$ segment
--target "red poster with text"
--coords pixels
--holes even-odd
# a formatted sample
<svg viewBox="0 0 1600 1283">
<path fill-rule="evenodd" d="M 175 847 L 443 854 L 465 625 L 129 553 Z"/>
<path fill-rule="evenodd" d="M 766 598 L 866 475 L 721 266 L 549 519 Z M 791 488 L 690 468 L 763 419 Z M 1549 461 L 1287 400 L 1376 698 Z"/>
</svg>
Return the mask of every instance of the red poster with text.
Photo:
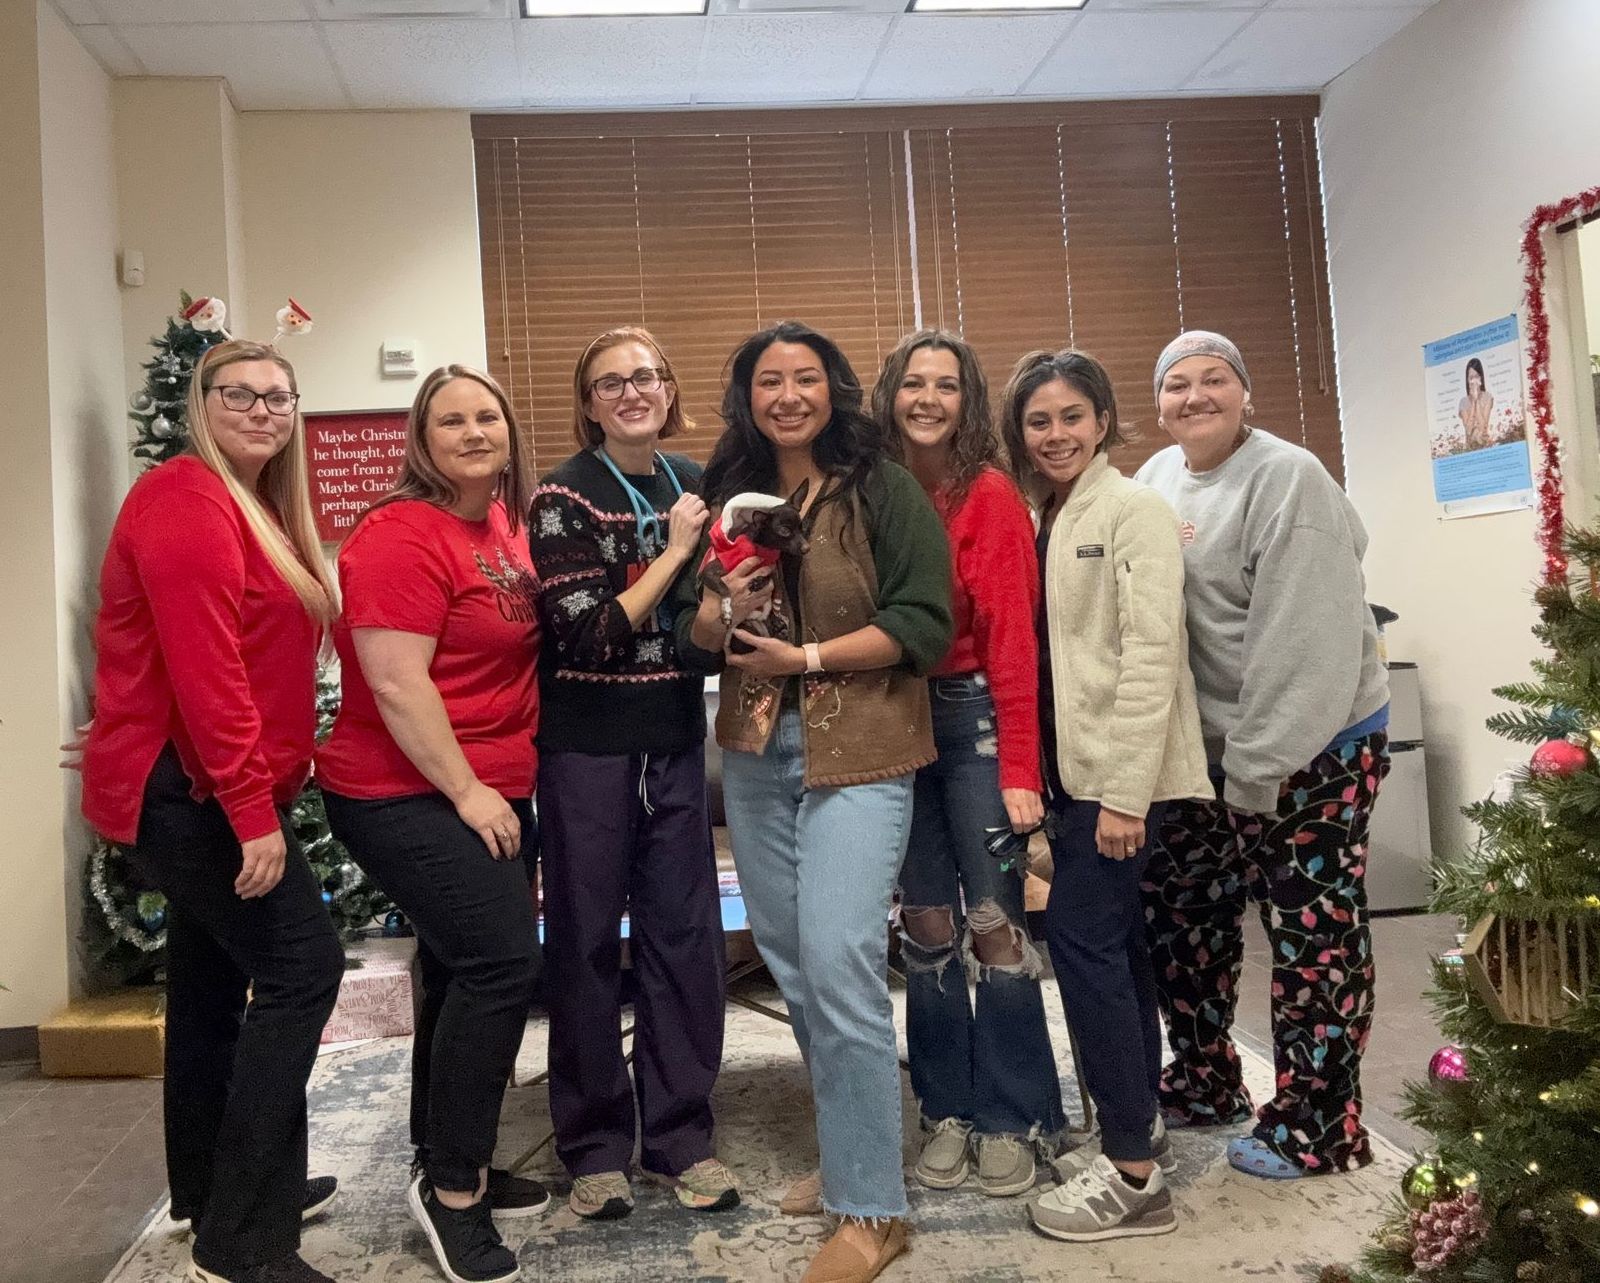
<svg viewBox="0 0 1600 1283">
<path fill-rule="evenodd" d="M 314 514 L 319 535 L 324 542 L 340 543 L 366 508 L 388 491 L 404 457 L 407 419 L 406 410 L 316 414 L 305 416 L 308 473 Z"/>
</svg>

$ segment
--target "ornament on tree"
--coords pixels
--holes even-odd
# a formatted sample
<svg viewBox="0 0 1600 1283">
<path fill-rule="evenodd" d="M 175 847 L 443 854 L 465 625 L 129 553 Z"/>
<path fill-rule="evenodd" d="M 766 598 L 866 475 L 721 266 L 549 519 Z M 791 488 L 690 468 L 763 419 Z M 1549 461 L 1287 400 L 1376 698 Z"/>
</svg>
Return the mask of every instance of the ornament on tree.
<svg viewBox="0 0 1600 1283">
<path fill-rule="evenodd" d="M 1437 1050 L 1430 1059 L 1428 1065 L 1429 1082 L 1437 1088 L 1443 1089 L 1461 1086 L 1469 1082 L 1470 1078 L 1466 1055 L 1462 1048 L 1454 1045 L 1447 1045 Z"/>
<path fill-rule="evenodd" d="M 1415 1211 L 1426 1209 L 1436 1201 L 1450 1196 L 1456 1192 L 1456 1183 L 1436 1160 L 1423 1159 L 1409 1167 L 1403 1175 L 1401 1185 L 1402 1194 L 1408 1206 Z"/>
<path fill-rule="evenodd" d="M 225 339 L 231 337 L 225 327 L 227 310 L 225 302 L 219 298 L 204 296 L 195 299 L 184 308 L 180 316 L 195 330 L 202 333 L 217 333 Z"/>
<path fill-rule="evenodd" d="M 286 335 L 305 334 L 313 328 L 312 316 L 291 296 L 288 300 L 287 305 L 276 312 L 275 319 L 277 328 L 273 338 L 273 342 Z"/>
<path fill-rule="evenodd" d="M 1516 1277 L 1519 1283 L 1534 1283 L 1542 1278 L 1544 1271 L 1542 1262 L 1535 1260 L 1528 1260 L 1520 1263 L 1517 1268 Z"/>
<path fill-rule="evenodd" d="M 1531 774 L 1542 776 L 1561 777 L 1573 775 L 1589 766 L 1592 760 L 1588 748 L 1569 739 L 1553 739 L 1541 744 L 1532 755 L 1529 767 Z"/>
<path fill-rule="evenodd" d="M 1411 1259 L 1419 1274 L 1435 1273 L 1470 1256 L 1489 1235 L 1489 1223 L 1479 1195 L 1474 1191 L 1469 1191 L 1439 1202 L 1424 1210 L 1413 1210 L 1411 1219 L 1415 1245 Z"/>
<path fill-rule="evenodd" d="M 404 914 L 397 910 L 392 910 L 384 917 L 382 930 L 385 938 L 399 938 L 412 936 L 413 932 Z"/>
<path fill-rule="evenodd" d="M 160 440 L 171 440 L 178 432 L 172 423 L 165 415 L 158 414 L 150 421 L 149 428 L 151 435 Z"/>
</svg>

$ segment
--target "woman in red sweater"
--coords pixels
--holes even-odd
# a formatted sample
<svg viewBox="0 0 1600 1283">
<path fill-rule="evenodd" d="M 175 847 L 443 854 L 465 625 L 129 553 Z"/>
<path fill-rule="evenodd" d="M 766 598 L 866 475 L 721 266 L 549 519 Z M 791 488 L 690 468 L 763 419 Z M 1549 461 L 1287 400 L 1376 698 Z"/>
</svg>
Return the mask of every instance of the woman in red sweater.
<svg viewBox="0 0 1600 1283">
<path fill-rule="evenodd" d="M 927 1134 L 914 1176 L 927 1188 L 952 1189 L 966 1181 L 975 1149 L 980 1189 L 993 1196 L 1014 1196 L 1033 1188 L 1037 1153 L 1053 1154 L 1065 1123 L 1039 983 L 1043 963 L 1024 922 L 1022 842 L 1009 844 L 1005 858 L 991 854 L 985 843 L 1032 831 L 1042 820 L 1034 614 L 1040 592 L 1031 519 L 1022 496 L 1000 468 L 984 373 L 970 345 L 943 330 L 921 330 L 903 339 L 886 360 L 874 390 L 872 407 L 893 455 L 902 459 L 932 497 L 950 541 L 956 641 L 929 680 L 938 761 L 917 772 L 909 848 L 900 878 L 902 938 L 908 973 L 907 1032 L 912 1081 Z M 968 1000 L 967 974 L 977 976 L 975 1005 Z"/>
<path fill-rule="evenodd" d="M 500 1238 L 490 1215 L 536 1213 L 549 1202 L 542 1185 L 489 1169 L 505 1089 L 520 1045 L 538 971 L 539 953 L 529 880 L 537 839 L 531 810 L 538 711 L 536 584 L 520 527 L 530 493 L 512 407 L 494 379 L 468 367 L 450 364 L 427 375 L 410 410 L 405 459 L 393 488 L 361 517 L 338 554 L 344 612 L 334 632 L 344 678 L 341 711 L 317 764 L 332 831 L 414 924 L 424 995 L 414 1046 L 411 1126 L 417 1155 L 407 1199 L 443 1272 L 454 1283 L 498 1283 L 518 1277 L 517 1259 Z"/>
<path fill-rule="evenodd" d="M 82 759 L 85 815 L 100 833 L 129 847 L 132 864 L 168 899 L 165 1081 L 166 1150 L 174 1220 L 190 1219 L 195 1229 L 191 1278 L 199 1283 L 328 1283 L 298 1256 L 301 1220 L 332 1199 L 333 1178 L 307 1182 L 306 1085 L 343 970 L 343 954 L 316 881 L 284 813 L 306 780 L 313 750 L 316 653 L 336 607 L 312 520 L 294 370 L 272 347 L 232 340 L 210 348 L 195 365 L 188 400 L 189 450 L 137 479 L 118 514 L 101 572 L 94 711 Z"/>
</svg>

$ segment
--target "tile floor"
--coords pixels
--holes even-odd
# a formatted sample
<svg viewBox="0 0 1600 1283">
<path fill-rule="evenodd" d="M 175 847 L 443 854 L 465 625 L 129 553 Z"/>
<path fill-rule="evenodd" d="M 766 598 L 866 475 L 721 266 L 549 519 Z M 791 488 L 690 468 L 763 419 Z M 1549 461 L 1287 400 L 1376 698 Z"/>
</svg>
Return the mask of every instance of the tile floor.
<svg viewBox="0 0 1600 1283">
<path fill-rule="evenodd" d="M 0 1283 L 100 1283 L 164 1193 L 161 1129 L 161 1084 L 154 1080 L 51 1080 L 40 1078 L 35 1065 L 0 1066 Z M 1403 1080 L 1420 1076 L 1439 1042 L 1430 1008 L 1421 996 L 1430 981 L 1430 958 L 1454 943 L 1455 924 L 1440 917 L 1378 919 L 1374 925 L 1380 984 L 1378 1013 L 1363 1076 L 1372 1124 L 1400 1144 L 1417 1146 L 1424 1138 L 1395 1117 Z M 1264 1048 L 1267 1040 L 1268 959 L 1263 937 L 1251 923 L 1239 1033 Z"/>
</svg>

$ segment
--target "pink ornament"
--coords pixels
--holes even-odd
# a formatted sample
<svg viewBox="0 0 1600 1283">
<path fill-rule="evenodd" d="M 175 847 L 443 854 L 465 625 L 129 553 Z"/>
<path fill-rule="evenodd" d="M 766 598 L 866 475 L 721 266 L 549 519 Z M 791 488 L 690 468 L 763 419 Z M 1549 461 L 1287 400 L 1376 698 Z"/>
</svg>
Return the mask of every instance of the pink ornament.
<svg viewBox="0 0 1600 1283">
<path fill-rule="evenodd" d="M 1557 739 L 1544 742 L 1536 749 L 1530 760 L 1530 770 L 1533 774 L 1549 776 L 1566 776 L 1574 774 L 1588 766 L 1590 762 L 1589 754 L 1586 748 L 1565 739 Z"/>
<path fill-rule="evenodd" d="M 1468 1082 L 1470 1077 L 1465 1053 L 1459 1046 L 1447 1045 L 1437 1050 L 1432 1056 L 1428 1064 L 1428 1080 L 1436 1087 L 1454 1086 Z"/>
</svg>

